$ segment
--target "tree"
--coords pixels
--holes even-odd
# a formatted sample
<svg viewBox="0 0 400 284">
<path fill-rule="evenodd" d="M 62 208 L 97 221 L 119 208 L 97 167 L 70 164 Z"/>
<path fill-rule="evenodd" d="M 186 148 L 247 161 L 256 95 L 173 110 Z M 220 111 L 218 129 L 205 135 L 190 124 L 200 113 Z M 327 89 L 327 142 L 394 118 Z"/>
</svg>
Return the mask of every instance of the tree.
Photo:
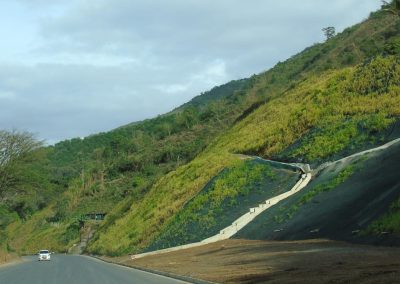
<svg viewBox="0 0 400 284">
<path fill-rule="evenodd" d="M 335 36 L 335 28 L 331 26 L 327 27 L 326 27 L 322 29 L 323 32 L 327 39 L 328 40 L 333 37 Z"/>
<path fill-rule="evenodd" d="M 37 141 L 31 133 L 26 132 L 8 131 L 0 130 L 0 201 L 4 199 L 8 193 L 15 190 L 17 194 L 19 181 L 24 180 L 24 172 L 20 170 L 22 165 L 30 158 L 33 152 L 43 145 L 43 142 Z"/>
<path fill-rule="evenodd" d="M 395 0 L 390 3 L 384 0 L 382 0 L 383 8 L 384 11 L 388 11 L 398 16 L 400 16 L 400 0 Z"/>
<path fill-rule="evenodd" d="M 186 108 L 181 112 L 177 113 L 176 117 L 176 121 L 179 126 L 188 129 L 192 128 L 191 127 L 199 122 L 199 114 L 198 110 L 194 107 L 191 106 Z"/>
</svg>

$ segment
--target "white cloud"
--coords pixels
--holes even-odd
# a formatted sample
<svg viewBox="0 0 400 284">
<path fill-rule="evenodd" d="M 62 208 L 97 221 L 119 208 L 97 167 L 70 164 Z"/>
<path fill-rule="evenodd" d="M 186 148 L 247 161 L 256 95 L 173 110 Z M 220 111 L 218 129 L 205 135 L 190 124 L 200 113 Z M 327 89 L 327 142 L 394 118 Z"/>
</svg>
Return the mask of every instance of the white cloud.
<svg viewBox="0 0 400 284">
<path fill-rule="evenodd" d="M 221 84 L 226 81 L 227 81 L 229 77 L 227 73 L 226 66 L 225 62 L 221 60 L 216 60 L 213 62 L 203 70 L 199 73 L 192 75 L 191 80 L 193 82 L 199 82 L 203 84 L 204 85 L 210 86 Z"/>
<path fill-rule="evenodd" d="M 203 91 L 205 85 L 208 88 L 222 84 L 228 80 L 229 76 L 226 70 L 226 64 L 221 60 L 216 60 L 208 64 L 202 63 L 206 66 L 202 66 L 201 61 L 196 64 L 204 69 L 200 69 L 189 76 L 185 77 L 182 83 L 175 83 L 167 85 L 157 85 L 153 88 L 163 93 L 174 94 L 186 92 L 192 90 L 192 94 L 194 89 L 199 92 Z"/>
<path fill-rule="evenodd" d="M 162 92 L 169 94 L 181 93 L 187 91 L 189 87 L 189 84 L 173 84 L 169 85 L 156 85 L 154 88 L 159 91 Z"/>
</svg>

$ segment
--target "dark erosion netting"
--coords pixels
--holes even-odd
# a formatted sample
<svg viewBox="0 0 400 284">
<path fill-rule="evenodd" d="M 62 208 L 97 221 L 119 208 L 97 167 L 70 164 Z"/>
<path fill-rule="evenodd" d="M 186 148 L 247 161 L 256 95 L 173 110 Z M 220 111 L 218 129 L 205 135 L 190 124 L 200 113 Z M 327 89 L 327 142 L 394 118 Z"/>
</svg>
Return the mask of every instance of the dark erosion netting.
<svg viewBox="0 0 400 284">
<path fill-rule="evenodd" d="M 266 200 L 289 190 L 293 187 L 299 178 L 301 172 L 294 167 L 277 164 L 257 159 L 241 161 L 231 167 L 225 169 L 211 181 L 199 194 L 186 204 L 184 208 L 174 217 L 160 234 L 145 251 L 150 251 L 200 241 L 218 233 L 222 229 L 232 224 L 232 222 L 244 214 L 248 212 L 251 207 L 255 207 Z"/>
<path fill-rule="evenodd" d="M 239 238 L 263 240 L 293 240 L 319 238 L 323 238 L 375 244 L 400 245 L 400 181 L 399 177 L 400 169 L 400 142 L 385 150 L 375 152 L 345 161 L 331 165 L 325 169 L 308 184 L 304 189 L 267 210 L 259 215 L 249 224 L 236 234 L 233 238 Z"/>
<path fill-rule="evenodd" d="M 379 146 L 400 137 L 400 118 L 397 117 L 393 118 L 393 122 L 386 127 L 379 129 L 376 126 L 379 115 L 372 117 L 345 118 L 341 121 L 322 128 L 314 128 L 283 151 L 273 156 L 272 158 L 280 161 L 310 163 L 314 169 L 318 165 L 327 161 L 334 161 L 347 156 L 372 148 Z M 339 145 L 334 146 L 331 154 L 323 155 L 312 155 L 310 151 L 304 150 L 308 147 L 314 148 L 318 148 L 318 139 L 325 136 L 330 142 L 335 140 L 331 137 L 335 135 L 349 136 L 344 141 L 338 140 Z"/>
</svg>

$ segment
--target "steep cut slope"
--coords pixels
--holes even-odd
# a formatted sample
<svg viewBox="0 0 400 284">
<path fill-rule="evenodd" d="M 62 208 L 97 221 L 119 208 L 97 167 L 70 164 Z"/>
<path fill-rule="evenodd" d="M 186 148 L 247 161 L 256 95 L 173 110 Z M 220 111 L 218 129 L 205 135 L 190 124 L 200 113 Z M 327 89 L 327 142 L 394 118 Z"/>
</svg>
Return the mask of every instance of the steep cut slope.
<svg viewBox="0 0 400 284">
<path fill-rule="evenodd" d="M 149 251 L 201 241 L 217 233 L 224 228 L 232 224 L 232 222 L 244 214 L 248 212 L 250 207 L 256 207 L 266 200 L 289 190 L 294 186 L 301 174 L 297 168 L 293 167 L 280 167 L 269 162 L 257 159 L 238 160 L 235 164 L 225 169 L 210 181 L 203 190 L 186 204 L 157 238 L 147 249 Z"/>
<path fill-rule="evenodd" d="M 220 139 L 218 144 L 231 152 L 252 153 L 267 157 L 280 153 L 296 142 L 301 144 L 300 149 L 292 155 L 311 162 L 317 158 L 321 161 L 328 159 L 333 155 L 349 147 L 355 153 L 363 143 L 385 139 L 382 135 L 385 131 L 391 124 L 395 123 L 399 114 L 399 84 L 400 74 L 399 59 L 395 57 L 378 57 L 367 63 L 360 65 L 355 68 L 348 68 L 341 71 L 329 71 L 316 77 L 312 77 L 298 84 L 295 88 L 269 103 L 262 106 L 240 123 L 236 124 L 224 137 Z M 307 139 L 309 134 L 313 139 Z"/>
<path fill-rule="evenodd" d="M 354 68 L 348 68 L 341 71 L 329 71 L 317 77 L 312 77 L 300 83 L 294 88 L 260 107 L 211 144 L 205 151 L 190 163 L 167 175 L 155 184 L 151 191 L 141 203 L 134 203 L 129 212 L 112 226 L 106 228 L 89 247 L 91 251 L 103 253 L 120 253 L 136 251 L 149 245 L 155 236 L 162 233 L 186 201 L 199 192 L 206 183 L 221 170 L 233 163 L 236 157 L 230 153 L 257 153 L 267 157 L 281 152 L 313 129 L 324 129 L 318 139 L 308 140 L 306 146 L 315 149 L 316 156 L 326 159 L 350 145 L 355 138 L 359 142 L 351 149 L 355 152 L 372 141 L 379 143 L 381 131 L 390 127 L 400 115 L 400 66 L 396 57 L 378 57 L 370 62 Z M 344 131 L 337 131 L 334 125 L 343 125 Z"/>
<path fill-rule="evenodd" d="M 142 201 L 134 203 L 121 219 L 115 218 L 100 229 L 94 240 L 88 248 L 90 252 L 112 254 L 131 253 L 140 251 L 147 247 L 172 224 L 175 214 L 181 211 L 187 201 L 200 192 L 208 182 L 222 170 L 234 164 L 237 158 L 231 153 L 257 154 L 266 157 L 283 157 L 287 160 L 312 162 L 316 164 L 384 142 L 390 135 L 390 128 L 396 121 L 400 114 L 399 103 L 399 62 L 396 56 L 370 58 L 379 54 L 399 54 L 392 47 L 396 45 L 400 28 L 399 20 L 396 16 L 380 11 L 372 14 L 368 20 L 345 31 L 333 39 L 314 46 L 297 55 L 267 72 L 251 78 L 245 97 L 255 103 L 239 116 L 235 125 L 213 142 L 191 162 L 166 175 L 156 183 Z M 367 60 L 356 67 L 340 69 L 344 66 Z M 344 53 L 353 60 L 341 60 Z"/>
<path fill-rule="evenodd" d="M 79 139 L 65 141 L 49 149 L 53 179 L 65 192 L 54 197 L 54 202 L 43 210 L 13 224 L 7 229 L 9 238 L 15 249 L 34 250 L 43 244 L 42 231 L 51 231 L 53 245 L 59 249 L 67 246 L 77 239 L 79 229 L 76 225 L 81 215 L 93 211 L 106 211 L 108 215 L 89 247 L 90 252 L 113 254 L 129 253 L 145 249 L 167 230 L 177 213 L 221 171 L 234 165 L 238 159 L 233 153 L 244 153 L 295 161 L 307 161 L 318 163 L 380 143 L 389 137 L 389 129 L 399 115 L 398 104 L 398 60 L 394 57 L 379 57 L 369 62 L 378 55 L 399 55 L 398 45 L 400 28 L 398 17 L 379 10 L 364 22 L 351 28 L 322 44 L 316 44 L 266 72 L 244 80 L 234 81 L 207 92 L 190 103 L 163 116 L 125 126 L 110 132 Z M 341 68 L 361 64 L 357 67 Z M 29 234 L 29 240 L 23 233 Z"/>
<path fill-rule="evenodd" d="M 400 231 L 398 213 L 398 207 L 393 207 L 393 203 L 397 204 L 400 196 L 399 162 L 400 156 L 400 143 L 396 143 L 386 150 L 377 151 L 330 165 L 321 171 L 305 189 L 274 207 L 258 216 L 253 222 L 236 234 L 234 238 L 281 240 L 292 240 L 316 238 L 326 238 L 340 240 L 400 245 Z M 390 216 L 383 215 L 392 209 L 392 214 L 398 214 L 387 223 L 385 219 Z"/>
</svg>

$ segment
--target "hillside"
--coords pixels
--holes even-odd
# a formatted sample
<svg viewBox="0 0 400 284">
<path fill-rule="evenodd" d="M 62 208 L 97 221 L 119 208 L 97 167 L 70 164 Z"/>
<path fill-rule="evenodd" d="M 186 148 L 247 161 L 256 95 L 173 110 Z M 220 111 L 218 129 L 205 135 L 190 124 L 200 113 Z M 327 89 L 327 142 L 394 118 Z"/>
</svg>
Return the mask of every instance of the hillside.
<svg viewBox="0 0 400 284">
<path fill-rule="evenodd" d="M 253 87 L 248 90 L 248 96 L 263 95 L 264 103 L 258 104 L 239 119 L 235 125 L 215 140 L 199 155 L 191 162 L 166 175 L 157 182 L 143 201 L 133 204 L 128 212 L 113 224 L 102 227 L 96 238 L 89 246 L 89 251 L 96 253 L 114 254 L 129 253 L 142 250 L 150 245 L 167 231 L 174 221 L 174 216 L 184 208 L 186 201 L 196 196 L 215 175 L 223 169 L 229 167 L 238 159 L 233 153 L 256 154 L 265 157 L 284 155 L 287 159 L 308 161 L 312 163 L 319 163 L 344 154 L 353 153 L 368 147 L 382 143 L 390 138 L 390 128 L 397 120 L 400 114 L 399 103 L 399 62 L 397 56 L 387 56 L 385 48 L 398 38 L 399 20 L 393 15 L 377 12 L 363 23 L 347 30 L 330 41 L 310 48 L 265 73 L 255 77 Z M 361 57 L 366 62 L 350 68 L 331 59 L 350 42 L 355 45 L 359 44 Z M 284 82 L 290 76 L 307 79 L 295 81 L 285 90 L 278 84 Z M 369 39 L 375 38 L 375 49 L 364 50 L 367 34 Z M 334 68 L 321 72 L 321 62 L 328 62 L 330 57 Z M 272 75 L 281 73 L 277 84 L 268 84 Z M 315 53 L 319 54 L 312 64 L 305 60 Z M 375 50 L 375 55 L 385 54 L 371 59 L 374 54 L 371 50 Z M 199 202 L 201 207 L 207 204 Z"/>
<path fill-rule="evenodd" d="M 309 130 L 316 128 L 325 129 L 319 139 L 312 141 L 317 157 L 326 158 L 350 145 L 354 138 L 360 137 L 360 141 L 355 145 L 361 148 L 372 140 L 377 142 L 382 141 L 380 131 L 390 127 L 400 113 L 398 91 L 400 69 L 396 67 L 388 83 L 388 90 L 379 95 L 375 92 L 364 94 L 349 93 L 341 91 L 362 83 L 354 80 L 357 72 L 372 70 L 376 64 L 387 66 L 389 70 L 398 65 L 396 57 L 376 58 L 368 64 L 340 71 L 329 72 L 323 76 L 316 78 L 312 77 L 281 97 L 262 106 L 215 141 L 200 155 L 190 163 L 169 174 L 157 182 L 143 202 L 133 205 L 128 213 L 105 233 L 88 248 L 96 248 L 96 245 L 109 244 L 116 235 L 119 240 L 117 248 L 124 246 L 123 239 L 127 242 L 129 249 L 134 245 L 139 246 L 146 246 L 150 241 L 148 237 L 165 228 L 166 219 L 172 217 L 174 212 L 178 211 L 183 202 L 199 191 L 214 176 L 223 168 L 228 167 L 237 159 L 231 153 L 255 152 L 265 156 L 278 153 L 288 147 Z M 343 133 L 330 128 L 336 124 L 344 125 Z M 325 102 L 321 105 L 317 99 L 321 92 L 325 92 L 326 96 L 319 96 Z M 130 231 L 130 237 L 124 237 Z M 358 150 L 353 146 L 353 151 Z M 359 126 L 365 126 L 364 130 Z"/>
<path fill-rule="evenodd" d="M 330 165 L 321 171 L 306 188 L 299 193 L 260 215 L 250 224 L 238 233 L 235 238 L 244 239 L 294 240 L 316 238 L 375 243 L 390 245 L 400 245 L 399 232 L 398 200 L 400 193 L 400 181 L 398 177 L 400 150 L 400 144 L 398 143 L 385 150 L 377 151 Z"/>
<path fill-rule="evenodd" d="M 256 159 L 247 159 L 245 160 L 240 160 L 223 170 L 209 182 L 201 192 L 185 204 L 184 208 L 175 215 L 173 219 L 151 245 L 146 250 L 150 251 L 193 242 L 197 242 L 216 234 L 235 220 L 247 212 L 249 208 L 257 206 L 260 200 L 266 200 L 289 190 L 294 186 L 300 175 L 299 170 L 293 167 L 279 167 L 268 162 Z"/>
<path fill-rule="evenodd" d="M 7 230 L 9 246 L 21 251 L 33 252 L 45 242 L 55 250 L 67 250 L 79 236 L 79 222 L 85 214 L 96 212 L 109 213 L 111 209 L 124 208 L 133 200 L 139 201 L 158 178 L 193 159 L 219 133 L 225 130 L 233 121 L 242 106 L 235 106 L 235 102 L 231 98 L 235 93 L 236 87 L 244 88 L 245 79 L 240 81 L 240 86 L 235 81 L 206 92 L 211 98 L 216 91 L 216 97 L 221 98 L 218 102 L 211 100 L 209 104 L 196 106 L 189 104 L 163 116 L 124 126 L 106 133 L 101 133 L 81 139 L 77 138 L 60 142 L 53 146 L 41 149 L 41 157 L 34 162 L 25 163 L 28 171 L 40 172 L 41 178 L 34 181 L 31 174 L 22 186 L 33 185 L 33 189 L 26 190 L 11 202 L 4 203 L 0 202 L 0 208 L 5 213 L 0 217 L 3 239 L 7 239 L 5 228 L 10 224 Z M 230 107 L 219 109 L 220 104 L 225 104 Z"/>
<path fill-rule="evenodd" d="M 287 187 L 293 182 L 291 174 L 242 160 L 238 154 L 255 155 L 278 160 L 308 162 L 314 166 L 385 142 L 400 136 L 396 126 L 400 116 L 400 58 L 400 21 L 397 16 L 381 11 L 371 13 L 367 20 L 344 31 L 326 42 L 314 45 L 268 71 L 250 78 L 231 82 L 213 89 L 171 112 L 153 119 L 127 125 L 110 132 L 97 134 L 81 139 L 67 140 L 45 149 L 45 158 L 39 163 L 46 166 L 46 189 L 51 189 L 43 206 L 32 205 L 30 210 L 24 210 L 3 224 L 4 241 L 9 248 L 28 253 L 36 250 L 44 244 L 51 249 L 64 251 L 78 240 L 82 215 L 93 212 L 106 212 L 107 216 L 86 249 L 91 253 L 114 255 L 125 254 L 193 241 L 219 229 L 231 219 L 270 194 L 265 185 Z M 197 236 L 190 231 L 197 225 L 204 231 Z M 4 206 L 11 215 L 13 209 Z M 378 218 L 388 208 L 384 210 L 374 217 Z M 26 204 L 32 193 L 23 200 Z"/>
</svg>

